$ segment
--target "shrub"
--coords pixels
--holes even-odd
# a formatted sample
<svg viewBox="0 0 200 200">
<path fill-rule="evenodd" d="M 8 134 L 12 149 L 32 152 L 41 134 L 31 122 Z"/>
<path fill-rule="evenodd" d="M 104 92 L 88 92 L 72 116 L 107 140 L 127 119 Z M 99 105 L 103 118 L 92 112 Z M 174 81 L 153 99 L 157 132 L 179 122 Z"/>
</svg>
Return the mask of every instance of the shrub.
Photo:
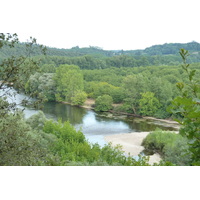
<svg viewBox="0 0 200 200">
<path fill-rule="evenodd" d="M 83 105 L 87 98 L 87 94 L 86 93 L 82 91 L 78 91 L 74 96 L 74 97 L 71 98 L 71 101 L 73 105 Z"/>
<path fill-rule="evenodd" d="M 125 156 L 120 146 L 112 147 L 110 143 L 101 148 L 98 144 L 90 144 L 86 139 L 84 135 L 81 131 L 76 131 L 74 127 L 67 122 L 62 123 L 61 120 L 57 122 L 49 121 L 46 122 L 43 130 L 47 133 L 53 134 L 57 137 L 57 141 L 56 141 L 53 150 L 54 155 L 59 155 L 60 161 L 59 165 L 116 165 L 135 166 L 139 166 L 148 165 L 147 161 L 148 161 L 146 157 L 141 157 L 136 161 L 133 157 L 129 156 Z"/>
<path fill-rule="evenodd" d="M 140 113 L 146 116 L 150 116 L 154 115 L 156 111 L 157 111 L 160 106 L 160 104 L 157 98 L 154 96 L 155 94 L 151 92 L 144 92 L 146 93 L 141 93 L 142 98 L 139 101 Z"/>
<path fill-rule="evenodd" d="M 32 129 L 41 130 L 43 129 L 44 125 L 47 120 L 43 112 L 41 111 L 37 112 L 39 113 L 33 115 L 26 120 L 26 123 L 30 125 Z"/>
<path fill-rule="evenodd" d="M 108 95 L 102 95 L 104 96 L 100 96 L 96 99 L 95 104 L 95 111 L 108 111 L 112 109 L 112 105 L 113 101 L 112 97 Z"/>
<path fill-rule="evenodd" d="M 156 153 L 159 153 L 163 158 L 165 162 L 170 162 L 177 165 L 189 165 L 191 157 L 191 155 L 188 151 L 187 139 L 178 134 L 172 132 L 166 131 L 156 130 L 148 135 L 143 141 L 142 144 L 145 148 L 145 153 L 149 155 Z"/>
<path fill-rule="evenodd" d="M 11 114 L 6 115 L 3 119 L 0 120 L 0 166 L 25 166 L 49 165 L 52 160 L 53 156 L 50 151 L 50 146 L 52 143 L 54 138 L 48 137 L 43 132 L 34 130 L 28 125 L 24 119 L 22 114 L 16 112 L 15 115 Z"/>
</svg>

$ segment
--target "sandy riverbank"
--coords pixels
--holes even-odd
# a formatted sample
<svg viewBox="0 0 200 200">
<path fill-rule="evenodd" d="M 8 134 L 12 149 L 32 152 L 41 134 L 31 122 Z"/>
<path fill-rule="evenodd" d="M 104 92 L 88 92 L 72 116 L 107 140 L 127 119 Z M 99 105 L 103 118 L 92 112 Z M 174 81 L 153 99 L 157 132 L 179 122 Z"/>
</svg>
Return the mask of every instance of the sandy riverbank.
<svg viewBox="0 0 200 200">
<path fill-rule="evenodd" d="M 135 156 L 137 156 L 140 152 L 144 150 L 144 148 L 145 147 L 141 146 L 143 139 L 151 132 L 132 132 L 134 133 L 118 134 L 113 135 L 105 136 L 105 140 L 108 142 L 111 142 L 113 146 L 117 145 L 118 144 L 122 145 L 122 148 L 127 154 L 130 153 L 130 155 Z M 150 157 L 149 163 L 152 165 L 154 164 L 152 163 L 160 163 L 158 162 L 162 159 L 161 158 L 158 154 L 155 154 L 151 156 Z"/>
</svg>

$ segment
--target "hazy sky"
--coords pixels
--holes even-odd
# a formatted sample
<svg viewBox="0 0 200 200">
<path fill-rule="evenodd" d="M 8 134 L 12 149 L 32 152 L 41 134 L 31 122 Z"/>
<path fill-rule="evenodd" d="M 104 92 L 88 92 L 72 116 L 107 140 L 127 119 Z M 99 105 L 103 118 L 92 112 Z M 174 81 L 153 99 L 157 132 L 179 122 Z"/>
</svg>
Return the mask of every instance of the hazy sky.
<svg viewBox="0 0 200 200">
<path fill-rule="evenodd" d="M 126 50 L 131 49 L 143 49 L 155 44 L 161 44 L 173 42 L 184 43 L 194 41 L 200 42 L 199 9 L 200 4 L 198 0 L 121 0 L 33 0 L 10 0 L 1 2 L 0 23 L 0 32 L 6 32 L 17 33 L 21 41 L 25 41 L 31 36 L 35 37 L 39 43 L 52 47 L 63 48 L 70 48 L 74 46 L 84 47 L 93 46 L 98 46 L 106 50 L 122 49 Z"/>
</svg>

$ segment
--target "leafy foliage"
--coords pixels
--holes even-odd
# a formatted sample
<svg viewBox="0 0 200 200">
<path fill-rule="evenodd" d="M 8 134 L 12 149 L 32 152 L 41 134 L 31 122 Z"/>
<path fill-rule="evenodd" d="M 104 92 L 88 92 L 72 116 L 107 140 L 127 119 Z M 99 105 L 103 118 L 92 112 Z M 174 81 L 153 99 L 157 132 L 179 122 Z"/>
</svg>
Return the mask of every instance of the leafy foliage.
<svg viewBox="0 0 200 200">
<path fill-rule="evenodd" d="M 158 153 L 162 156 L 164 161 L 173 163 L 173 164 L 182 166 L 185 165 L 190 165 L 191 161 L 191 155 L 189 152 L 189 147 L 187 143 L 187 139 L 178 134 L 171 132 L 157 130 L 147 135 L 147 137 L 143 140 L 142 144 L 145 148 L 145 153 L 150 154 Z"/>
<path fill-rule="evenodd" d="M 68 122 L 62 123 L 60 119 L 58 122 L 48 121 L 45 124 L 44 129 L 45 133 L 54 134 L 58 139 L 53 149 L 54 154 L 58 155 L 60 158 L 60 165 L 112 165 L 139 166 L 148 165 L 148 159 L 144 157 L 140 157 L 138 161 L 133 158 L 129 156 L 125 156 L 120 146 L 112 147 L 111 144 L 105 145 L 104 147 L 100 147 L 97 143 L 95 144 L 91 144 L 87 141 L 85 137 L 81 131 L 76 131 L 74 127 Z"/>
<path fill-rule="evenodd" d="M 191 42 L 186 44 L 174 43 L 159 45 L 155 45 L 151 47 L 147 48 L 143 50 L 129 50 L 131 51 L 117 50 L 107 51 L 100 48 L 91 46 L 92 47 L 84 48 L 74 47 L 70 49 L 65 49 L 47 48 L 46 53 L 49 57 L 43 57 L 40 50 L 39 46 L 35 46 L 35 47 L 32 51 L 32 55 L 39 57 L 43 59 L 44 64 L 47 64 L 47 61 L 53 63 L 57 66 L 62 64 L 77 65 L 82 69 L 103 69 L 113 67 L 119 68 L 122 67 L 133 67 L 155 65 L 176 65 L 182 62 L 177 52 L 182 48 L 190 50 L 193 53 L 190 59 L 190 62 L 199 62 L 200 60 L 199 58 L 200 44 L 196 42 Z M 26 45 L 23 43 L 18 43 L 15 48 L 11 50 L 5 45 L 0 53 L 0 58 L 4 59 L 11 56 L 11 54 L 15 56 L 25 56 L 27 52 L 26 51 Z"/>
<path fill-rule="evenodd" d="M 139 101 L 140 111 L 143 115 L 152 116 L 155 114 L 158 109 L 160 104 L 157 98 L 155 96 L 154 98 L 154 93 L 150 92 L 145 92 L 147 93 L 141 93 L 142 97 Z"/>
<path fill-rule="evenodd" d="M 102 95 L 104 96 L 100 96 L 96 99 L 95 104 L 95 111 L 108 111 L 112 109 L 112 105 L 113 101 L 112 97 L 108 95 Z"/>
<path fill-rule="evenodd" d="M 70 98 L 74 97 L 77 92 L 83 91 L 83 86 L 84 88 L 83 81 L 83 77 L 80 70 L 78 66 L 72 65 L 62 65 L 58 68 L 57 69 L 54 78 L 54 79 L 56 83 L 56 100 L 61 101 L 66 101 L 70 102 L 73 100 Z"/>
<path fill-rule="evenodd" d="M 72 104 L 75 105 L 83 105 L 87 98 L 87 94 L 83 91 L 76 91 L 78 92 L 74 95 L 75 96 L 71 98 Z"/>
<path fill-rule="evenodd" d="M 42 95 L 43 96 L 48 100 L 46 101 L 55 101 L 55 97 L 56 87 L 55 81 L 53 79 L 54 74 L 52 73 L 39 73 L 37 72 L 33 75 L 31 75 L 25 86 L 25 91 L 32 94 L 32 96 L 38 97 Z"/>
<path fill-rule="evenodd" d="M 113 102 L 116 103 L 121 103 L 123 101 L 125 93 L 123 89 L 124 88 L 114 86 L 106 82 L 89 82 L 85 83 L 85 91 L 88 93 L 89 97 L 96 99 L 97 98 L 100 96 L 105 95 L 109 95 L 113 98 Z"/>
<path fill-rule="evenodd" d="M 11 56 L 7 58 L 3 59 L 3 60 L 0 64 L 0 91 L 2 91 L 0 98 L 2 98 L 0 100 L 3 105 L 1 108 L 1 117 L 9 111 L 9 110 L 16 109 L 16 105 L 15 103 L 11 104 L 7 104 L 7 108 L 6 105 L 7 97 L 12 95 L 14 94 L 10 93 L 9 89 L 5 90 L 7 88 L 7 84 L 14 85 L 14 87 L 18 89 L 17 92 L 18 92 L 23 89 L 31 74 L 35 73 L 38 70 L 39 66 L 39 62 L 38 60 L 31 57 L 31 51 L 35 44 L 37 46 L 36 39 L 30 37 L 30 41 L 26 43 L 26 55 L 24 56 Z M 18 43 L 18 39 L 17 34 L 12 34 L 14 35 L 0 33 L 0 48 L 6 47 L 10 49 L 13 49 Z M 39 100 L 34 102 L 34 106 L 38 106 L 44 99 L 42 97 L 38 99 Z M 45 53 L 45 48 L 42 46 L 37 45 L 40 49 L 41 53 Z M 27 99 L 23 99 L 21 103 L 26 104 L 28 103 Z M 32 96 L 32 94 L 29 95 Z"/>
<path fill-rule="evenodd" d="M 187 63 L 187 58 L 189 54 L 187 50 L 181 49 L 180 54 L 183 60 L 183 63 L 182 68 L 185 72 L 187 74 L 188 80 L 186 83 L 181 82 L 177 83 L 177 88 L 178 88 L 180 92 L 180 96 L 177 97 L 173 100 L 171 108 L 171 112 L 172 112 L 180 117 L 177 120 L 182 126 L 180 130 L 180 134 L 187 138 L 188 138 L 189 142 L 190 150 L 192 152 L 193 164 L 196 165 L 200 165 L 200 84 L 199 79 L 195 79 L 196 70 L 191 70 L 190 68 L 190 64 Z"/>
<path fill-rule="evenodd" d="M 19 166 L 42 165 L 49 165 L 48 160 L 51 160 L 51 154 L 49 148 L 52 142 L 50 137 L 46 137 L 43 133 L 38 131 L 34 131 L 25 121 L 20 113 L 16 113 L 15 115 L 9 114 L 0 119 L 0 166 Z"/>
</svg>

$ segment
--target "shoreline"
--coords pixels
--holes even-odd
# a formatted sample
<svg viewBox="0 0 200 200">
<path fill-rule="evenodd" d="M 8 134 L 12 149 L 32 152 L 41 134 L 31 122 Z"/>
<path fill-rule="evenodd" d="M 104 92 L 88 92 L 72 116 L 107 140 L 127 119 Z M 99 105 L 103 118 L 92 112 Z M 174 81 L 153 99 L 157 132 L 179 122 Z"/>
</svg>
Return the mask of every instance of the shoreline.
<svg viewBox="0 0 200 200">
<path fill-rule="evenodd" d="M 174 127 L 173 125 L 177 126 L 174 128 L 179 129 L 180 126 L 178 122 L 171 119 L 161 119 L 153 117 L 146 116 L 142 116 L 128 113 L 122 112 L 116 112 L 112 110 L 109 110 L 111 111 L 107 111 L 113 114 L 117 114 L 123 116 L 132 116 L 138 118 L 146 119 L 149 120 L 153 120 L 162 122 L 170 124 Z M 95 103 L 95 100 L 90 98 L 88 98 L 82 106 L 72 105 L 71 103 L 67 102 L 61 102 L 59 103 L 68 104 L 74 106 L 75 106 L 87 109 L 94 110 L 94 107 L 93 107 Z M 115 106 L 117 105 L 115 104 L 114 104 Z"/>
<path fill-rule="evenodd" d="M 131 132 L 133 133 L 128 133 L 116 134 L 112 135 L 104 136 L 105 141 L 109 143 L 110 141 L 112 146 L 120 145 L 122 146 L 122 150 L 127 154 L 131 153 L 129 154 L 132 156 L 138 156 L 144 149 L 145 148 L 141 145 L 143 140 L 150 132 Z M 152 165 L 154 164 L 152 163 L 159 163 L 161 159 L 161 158 L 159 154 L 156 154 L 149 156 L 149 164 Z"/>
</svg>

